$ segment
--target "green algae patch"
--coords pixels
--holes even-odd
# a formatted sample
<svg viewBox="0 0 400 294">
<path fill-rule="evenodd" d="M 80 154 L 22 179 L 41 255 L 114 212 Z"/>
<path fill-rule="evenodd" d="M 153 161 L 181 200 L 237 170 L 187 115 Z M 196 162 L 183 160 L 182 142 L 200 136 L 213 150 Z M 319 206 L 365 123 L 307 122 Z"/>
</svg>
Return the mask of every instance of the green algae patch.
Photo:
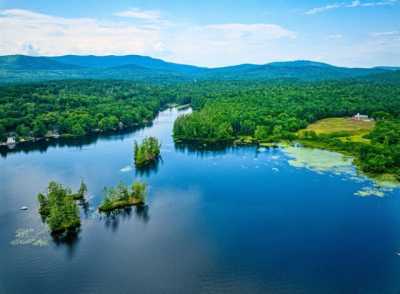
<svg viewBox="0 0 400 294">
<path fill-rule="evenodd" d="M 387 193 L 391 192 L 395 189 L 400 188 L 400 183 L 390 174 L 385 174 L 377 176 L 373 175 L 357 174 L 356 170 L 354 166 L 352 157 L 336 152 L 315 148 L 287 146 L 282 146 L 283 150 L 289 158 L 288 162 L 291 166 L 299 168 L 305 168 L 318 173 L 324 173 L 328 172 L 337 175 L 346 175 L 348 179 L 357 182 L 369 181 L 372 186 L 365 186 L 353 194 L 360 197 L 367 197 L 371 196 L 376 197 L 384 197 Z"/>
<path fill-rule="evenodd" d="M 291 166 L 301 168 L 306 168 L 310 170 L 322 173 L 325 172 L 332 172 L 336 174 L 354 174 L 353 159 L 340 153 L 319 149 L 300 147 L 287 146 L 282 149 L 291 159 L 288 160 L 288 162 Z"/>
<path fill-rule="evenodd" d="M 15 234 L 15 238 L 9 243 L 13 246 L 30 246 L 41 247 L 48 246 L 49 244 L 49 240 L 47 236 L 47 232 L 45 231 L 37 231 L 32 228 L 20 228 L 16 230 Z"/>
<path fill-rule="evenodd" d="M 365 187 L 354 193 L 354 195 L 361 197 L 367 197 L 372 196 L 379 197 L 381 198 L 385 196 L 385 192 L 389 192 L 385 189 L 383 189 L 383 190 L 376 187 Z"/>
</svg>

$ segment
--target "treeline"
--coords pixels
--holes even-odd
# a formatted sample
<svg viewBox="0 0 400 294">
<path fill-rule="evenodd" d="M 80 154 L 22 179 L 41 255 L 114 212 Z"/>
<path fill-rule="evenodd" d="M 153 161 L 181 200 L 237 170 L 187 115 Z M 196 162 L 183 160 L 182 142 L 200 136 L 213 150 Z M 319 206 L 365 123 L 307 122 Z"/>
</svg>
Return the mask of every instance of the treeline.
<svg viewBox="0 0 400 294">
<path fill-rule="evenodd" d="M 76 137 L 98 132 L 106 132 L 141 125 L 152 120 L 158 111 L 168 103 L 174 102 L 183 104 L 188 102 L 187 98 L 178 96 L 177 88 L 171 86 L 122 81 L 109 81 L 80 80 L 76 81 L 58 81 L 43 83 L 0 86 L 0 142 L 6 141 L 9 136 L 13 137 L 16 141 L 55 136 L 72 136 Z"/>
<path fill-rule="evenodd" d="M 210 82 L 202 88 L 198 84 L 193 90 L 192 104 L 197 111 L 191 114 L 178 118 L 174 125 L 174 138 L 179 141 L 206 141 L 213 142 L 234 140 L 242 136 L 250 136 L 259 141 L 273 141 L 281 139 L 292 139 L 296 131 L 320 119 L 328 117 L 350 116 L 359 112 L 365 114 L 372 115 L 377 112 L 384 111 L 394 116 L 398 116 L 400 112 L 400 85 L 356 82 L 291 83 L 283 82 L 265 84 L 259 83 L 223 83 L 219 85 Z"/>
<path fill-rule="evenodd" d="M 375 174 L 388 173 L 395 176 L 400 180 L 400 85 L 391 83 L 368 83 L 357 81 L 345 82 L 299 83 L 271 83 L 267 85 L 255 83 L 251 84 L 231 83 L 229 88 L 225 83 L 221 91 L 215 86 L 209 86 L 203 96 L 195 95 L 192 99 L 192 104 L 198 109 L 194 113 L 180 117 L 175 121 L 173 133 L 176 142 L 189 142 L 193 141 L 202 143 L 237 142 L 247 143 L 302 139 L 317 147 L 322 147 L 345 152 L 354 156 L 357 164 L 364 172 Z M 352 116 L 357 113 L 367 114 L 378 121 L 375 128 L 369 135 L 370 143 L 360 142 L 354 142 L 345 138 L 350 136 L 344 132 L 327 135 L 318 135 L 312 132 L 306 133 L 306 137 L 299 138 L 297 131 L 304 128 L 309 124 L 323 118 L 332 117 Z"/>
<path fill-rule="evenodd" d="M 366 137 L 371 140 L 371 144 L 363 146 L 360 151 L 359 158 L 362 169 L 368 172 L 379 173 L 389 172 L 395 174 L 398 180 L 400 181 L 400 119 L 383 119 L 385 120 L 378 121 L 374 130 Z"/>
</svg>

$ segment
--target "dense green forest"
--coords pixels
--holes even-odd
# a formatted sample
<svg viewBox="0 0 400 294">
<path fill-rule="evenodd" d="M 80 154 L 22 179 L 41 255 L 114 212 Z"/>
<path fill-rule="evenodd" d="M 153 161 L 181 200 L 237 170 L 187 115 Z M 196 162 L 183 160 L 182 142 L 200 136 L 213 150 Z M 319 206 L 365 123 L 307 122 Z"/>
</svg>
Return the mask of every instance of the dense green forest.
<svg viewBox="0 0 400 294">
<path fill-rule="evenodd" d="M 232 83 L 221 85 L 209 84 L 204 95 L 193 95 L 192 103 L 197 111 L 191 114 L 179 117 L 174 123 L 174 137 L 177 142 L 199 142 L 203 143 L 238 142 L 274 142 L 298 139 L 297 131 L 304 128 L 309 124 L 323 118 L 349 116 L 359 113 L 367 114 L 378 120 L 375 128 L 368 136 L 370 140 L 368 144 L 360 142 L 347 142 L 339 139 L 347 134 L 322 135 L 310 134 L 305 138 L 299 138 L 306 142 L 313 141 L 312 145 L 347 152 L 356 157 L 356 161 L 363 171 L 374 174 L 389 173 L 400 176 L 400 145 L 399 141 L 400 127 L 398 118 L 400 113 L 400 85 L 391 83 L 352 81 L 345 82 L 293 83 L 271 83 L 267 85 L 262 83 Z M 202 90 L 198 87 L 194 87 L 194 92 Z"/>
<path fill-rule="evenodd" d="M 293 138 L 294 132 L 317 120 L 328 117 L 350 116 L 359 112 L 371 115 L 382 110 L 398 117 L 400 111 L 400 86 L 375 83 L 351 82 L 292 83 L 232 83 L 221 84 L 207 83 L 203 89 L 200 85 L 193 87 L 192 103 L 196 111 L 191 114 L 178 118 L 174 126 L 174 137 L 178 140 L 211 142 L 222 141 L 231 141 L 242 136 L 252 136 L 259 141 L 270 141 Z"/>
<path fill-rule="evenodd" d="M 366 114 L 379 120 L 375 129 L 370 135 L 369 143 L 361 142 L 345 142 L 336 136 L 309 136 L 300 140 L 313 141 L 332 149 L 344 151 L 355 155 L 361 168 L 366 172 L 377 173 L 388 172 L 399 175 L 398 140 L 400 105 L 400 85 L 397 72 L 384 75 L 380 74 L 363 79 L 354 79 L 343 81 L 330 81 L 308 82 L 296 80 L 246 81 L 199 81 L 172 83 L 159 83 L 101 80 L 77 80 L 0 86 L 0 141 L 4 142 L 10 136 L 15 137 L 17 141 L 45 137 L 72 136 L 76 137 L 94 133 L 114 131 L 150 123 L 159 110 L 171 103 L 185 104 L 190 103 L 195 111 L 191 114 L 182 116 L 177 119 L 174 125 L 173 135 L 177 142 L 200 142 L 205 143 L 230 142 L 273 142 L 298 139 L 297 131 L 322 118 L 349 116 L 359 113 Z"/>
<path fill-rule="evenodd" d="M 82 136 L 93 133 L 113 131 L 124 128 L 139 126 L 152 121 L 157 112 L 169 102 L 188 103 L 187 99 L 178 97 L 174 88 L 168 86 L 120 81 L 103 81 L 86 80 L 82 81 L 64 81 L 4 86 L 0 87 L 0 142 L 5 142 L 8 136 L 16 137 L 16 141 L 36 138 L 66 136 Z"/>
</svg>

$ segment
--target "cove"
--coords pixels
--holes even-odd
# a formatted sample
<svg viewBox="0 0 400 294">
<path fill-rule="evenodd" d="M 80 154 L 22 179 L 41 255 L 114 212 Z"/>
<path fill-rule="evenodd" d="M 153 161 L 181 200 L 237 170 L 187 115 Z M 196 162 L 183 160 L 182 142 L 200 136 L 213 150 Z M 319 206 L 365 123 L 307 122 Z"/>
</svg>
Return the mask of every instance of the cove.
<svg viewBox="0 0 400 294">
<path fill-rule="evenodd" d="M 56 144 L 6 153 L 0 159 L 0 293 L 270 293 L 398 293 L 400 289 L 400 194 L 398 188 L 378 190 L 384 194 L 359 193 L 378 188 L 367 178 L 357 175 L 353 166 L 346 160 L 338 164 L 337 154 L 324 152 L 315 154 L 299 149 L 242 147 L 231 147 L 218 150 L 202 150 L 174 145 L 171 135 L 173 123 L 177 116 L 190 110 L 168 109 L 160 113 L 151 126 L 136 131 L 67 144 Z M 89 188 L 89 206 L 82 210 L 82 228 L 77 238 L 61 241 L 51 239 L 38 213 L 37 193 L 43 191 L 52 179 L 77 190 L 82 177 Z M 107 216 L 97 213 L 95 209 L 102 200 L 104 187 L 114 186 L 120 181 L 128 184 L 135 180 L 143 180 L 149 184 L 148 206 L 142 209 L 126 210 L 119 214 Z M 161 142 L 161 159 L 157 166 L 145 171 L 137 172 L 133 164 L 133 141 L 139 141 L 148 136 L 157 137 Z M 20 206 L 27 206 L 29 211 L 19 211 Z"/>
</svg>

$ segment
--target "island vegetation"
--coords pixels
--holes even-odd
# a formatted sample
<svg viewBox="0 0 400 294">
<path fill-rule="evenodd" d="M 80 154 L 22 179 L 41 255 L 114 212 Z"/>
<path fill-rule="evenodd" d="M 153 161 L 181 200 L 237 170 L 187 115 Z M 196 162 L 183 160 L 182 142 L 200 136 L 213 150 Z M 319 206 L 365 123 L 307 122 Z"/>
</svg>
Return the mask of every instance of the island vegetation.
<svg viewBox="0 0 400 294">
<path fill-rule="evenodd" d="M 53 181 L 48 184 L 47 194 L 39 193 L 37 197 L 39 202 L 39 212 L 42 217 L 43 221 L 47 223 L 51 232 L 54 234 L 75 233 L 81 224 L 79 209 L 75 201 L 78 200 L 84 200 L 87 189 L 86 184 L 82 181 L 79 189 L 77 193 L 72 193 L 71 189 Z"/>
<path fill-rule="evenodd" d="M 130 190 L 124 183 L 119 183 L 116 187 L 112 188 L 105 188 L 105 196 L 99 208 L 99 212 L 112 212 L 112 211 L 133 206 L 141 206 L 145 204 L 146 196 L 146 184 L 139 182 L 134 182 Z"/>
<path fill-rule="evenodd" d="M 153 164 L 159 159 L 160 155 L 160 149 L 161 145 L 156 137 L 148 137 L 143 140 L 141 144 L 138 144 L 135 140 L 134 147 L 134 158 L 135 164 L 137 168 L 143 168 L 145 167 Z"/>
</svg>

